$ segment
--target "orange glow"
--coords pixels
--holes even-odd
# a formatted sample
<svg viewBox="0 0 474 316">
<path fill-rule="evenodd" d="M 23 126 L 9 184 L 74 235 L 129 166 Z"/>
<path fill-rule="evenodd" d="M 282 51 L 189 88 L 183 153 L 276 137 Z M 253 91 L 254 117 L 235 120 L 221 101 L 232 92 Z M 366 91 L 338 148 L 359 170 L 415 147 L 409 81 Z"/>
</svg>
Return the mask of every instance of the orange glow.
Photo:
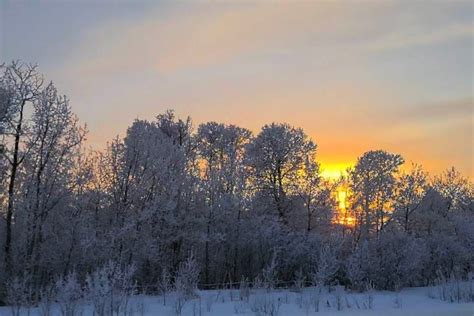
<svg viewBox="0 0 474 316">
<path fill-rule="evenodd" d="M 336 224 L 353 227 L 355 225 L 356 221 L 355 217 L 351 215 L 348 209 L 348 202 L 347 200 L 348 190 L 346 185 L 342 184 L 337 188 L 336 193 L 336 198 L 338 209 L 334 217 L 333 222 Z"/>
<path fill-rule="evenodd" d="M 352 163 L 347 162 L 343 163 L 330 163 L 326 164 L 325 162 L 321 163 L 321 176 L 324 178 L 331 180 L 338 180 L 342 177 L 340 176 L 345 176 L 347 173 L 346 169 L 353 165 L 352 164 Z"/>
<path fill-rule="evenodd" d="M 346 202 L 347 192 L 344 190 L 340 190 L 338 191 L 337 192 L 338 202 L 338 206 L 340 211 L 346 211 Z"/>
<path fill-rule="evenodd" d="M 334 197 L 336 201 L 337 205 L 337 210 L 335 216 L 334 214 L 333 223 L 337 224 L 351 227 L 355 225 L 356 221 L 355 217 L 350 214 L 348 203 L 348 189 L 347 184 L 342 181 L 342 183 L 338 185 L 337 189 L 335 190 Z M 343 177 L 347 176 L 347 169 L 353 166 L 353 163 L 347 162 L 343 162 L 341 163 L 321 163 L 321 176 L 326 179 L 338 182 Z"/>
</svg>

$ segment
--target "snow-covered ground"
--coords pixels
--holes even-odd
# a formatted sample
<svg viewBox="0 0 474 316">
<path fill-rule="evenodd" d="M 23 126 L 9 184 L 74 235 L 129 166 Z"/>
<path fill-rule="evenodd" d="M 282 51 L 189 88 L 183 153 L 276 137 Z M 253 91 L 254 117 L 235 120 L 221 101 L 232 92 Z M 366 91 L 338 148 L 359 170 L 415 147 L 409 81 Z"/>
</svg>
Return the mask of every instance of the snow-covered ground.
<svg viewBox="0 0 474 316">
<path fill-rule="evenodd" d="M 198 291 L 196 298 L 188 300 L 184 303 L 181 315 L 203 316 L 210 315 L 224 316 L 233 315 L 290 316 L 325 315 L 382 315 L 393 316 L 397 315 L 410 316 L 452 316 L 457 315 L 464 316 L 474 316 L 474 303 L 456 303 L 445 302 L 435 298 L 429 298 L 436 290 L 429 288 L 415 288 L 405 289 L 398 293 L 391 292 L 355 293 L 346 293 L 341 290 L 320 294 L 315 288 L 307 288 L 298 293 L 288 290 L 275 290 L 271 292 L 264 290 L 252 290 L 248 297 L 242 297 L 240 290 L 228 290 Z M 176 298 L 171 294 L 166 297 L 166 306 L 162 296 L 136 296 L 129 303 L 131 315 L 159 315 L 168 316 L 177 315 L 175 302 Z M 28 311 L 24 309 L 21 315 L 41 315 L 39 308 L 33 308 Z M 86 306 L 79 308 L 83 316 L 92 315 L 91 307 Z M 10 307 L 0 307 L 0 316 L 12 315 Z M 60 315 L 57 305 L 53 310 L 53 315 Z M 319 301 L 319 311 L 317 311 Z"/>
</svg>

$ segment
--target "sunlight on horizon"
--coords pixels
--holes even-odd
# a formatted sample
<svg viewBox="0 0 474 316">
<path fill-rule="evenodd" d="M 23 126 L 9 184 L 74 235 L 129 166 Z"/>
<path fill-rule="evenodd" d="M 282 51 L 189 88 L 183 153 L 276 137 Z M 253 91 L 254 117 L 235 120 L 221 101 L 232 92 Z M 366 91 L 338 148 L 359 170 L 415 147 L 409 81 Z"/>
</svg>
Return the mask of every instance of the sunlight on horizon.
<svg viewBox="0 0 474 316">
<path fill-rule="evenodd" d="M 319 162 L 321 163 L 321 176 L 326 179 L 331 180 L 338 180 L 343 176 L 347 175 L 347 169 L 354 165 L 354 163 L 352 162 L 340 163 L 323 162 Z"/>
<path fill-rule="evenodd" d="M 353 227 L 356 223 L 356 219 L 351 213 L 349 207 L 347 197 L 348 199 L 348 188 L 346 184 L 340 184 L 335 192 L 335 197 L 337 204 L 337 211 L 333 218 L 333 222 L 337 224 L 349 227 Z"/>
</svg>

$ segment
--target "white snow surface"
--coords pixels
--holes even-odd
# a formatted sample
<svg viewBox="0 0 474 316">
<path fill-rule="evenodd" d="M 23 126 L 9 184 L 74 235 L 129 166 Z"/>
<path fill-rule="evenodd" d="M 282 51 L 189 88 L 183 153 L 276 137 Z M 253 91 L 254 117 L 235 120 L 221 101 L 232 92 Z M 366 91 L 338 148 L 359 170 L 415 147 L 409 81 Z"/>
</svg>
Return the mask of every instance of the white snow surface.
<svg viewBox="0 0 474 316">
<path fill-rule="evenodd" d="M 467 303 L 447 302 L 431 297 L 436 289 L 426 287 L 404 289 L 398 293 L 386 291 L 375 291 L 371 294 L 363 293 L 350 293 L 341 291 L 324 292 L 319 294 L 315 288 L 306 288 L 299 292 L 288 290 L 251 290 L 250 296 L 241 300 L 239 290 L 219 290 L 197 291 L 195 298 L 187 300 L 180 315 L 203 316 L 227 316 L 231 315 L 242 316 L 252 315 L 263 316 L 306 316 L 310 315 L 321 316 L 337 315 L 342 316 L 352 315 L 415 316 L 474 316 L 474 303 Z M 170 316 L 177 315 L 174 307 L 176 298 L 172 293 L 166 296 L 166 305 L 163 304 L 163 296 L 148 296 L 142 295 L 133 297 L 129 303 L 131 311 L 129 314 L 138 316 L 145 315 Z M 42 316 L 38 308 L 33 308 L 21 311 L 21 315 Z M 80 308 L 82 316 L 93 316 L 92 307 L 85 305 Z M 10 307 L 4 306 L 0 308 L 0 316 L 12 315 Z M 61 315 L 58 306 L 54 306 L 52 315 Z M 315 302 L 319 296 L 319 311 L 315 311 Z M 372 297 L 372 308 L 367 307 L 370 297 Z M 339 311 L 337 305 L 337 296 L 341 302 Z M 264 309 L 265 303 L 267 308 L 265 313 Z M 260 312 L 256 311 L 260 306 Z"/>
</svg>

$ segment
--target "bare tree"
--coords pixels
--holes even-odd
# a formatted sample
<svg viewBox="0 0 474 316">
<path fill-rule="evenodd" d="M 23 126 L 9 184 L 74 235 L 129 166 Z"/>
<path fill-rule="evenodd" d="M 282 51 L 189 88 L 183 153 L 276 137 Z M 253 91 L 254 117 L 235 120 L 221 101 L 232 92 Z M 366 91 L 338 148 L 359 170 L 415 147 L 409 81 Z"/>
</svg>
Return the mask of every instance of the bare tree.
<svg viewBox="0 0 474 316">
<path fill-rule="evenodd" d="M 15 61 L 10 64 L 2 67 L 2 73 L 0 79 L 0 85 L 3 91 L 9 91 L 6 102 L 9 106 L 9 110 L 4 134 L 8 137 L 7 144 L 4 152 L 9 165 L 9 172 L 6 221 L 5 254 L 5 262 L 6 270 L 10 272 L 11 264 L 12 224 L 14 209 L 14 205 L 17 175 L 18 168 L 23 162 L 28 152 L 24 146 L 23 139 L 29 126 L 26 115 L 26 106 L 31 105 L 36 99 L 41 92 L 43 87 L 43 80 L 42 76 L 38 74 L 36 65 L 27 64 Z"/>
</svg>

